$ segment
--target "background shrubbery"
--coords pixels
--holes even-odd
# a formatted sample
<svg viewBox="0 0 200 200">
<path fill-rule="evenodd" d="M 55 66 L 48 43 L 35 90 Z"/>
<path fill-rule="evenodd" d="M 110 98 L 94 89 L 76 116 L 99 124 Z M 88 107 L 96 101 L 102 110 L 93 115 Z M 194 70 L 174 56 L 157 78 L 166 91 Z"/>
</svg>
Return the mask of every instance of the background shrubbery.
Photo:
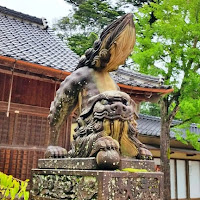
<svg viewBox="0 0 200 200">
<path fill-rule="evenodd" d="M 9 199 L 13 200 L 16 199 L 21 199 L 28 200 L 29 198 L 29 192 L 27 190 L 28 182 L 29 180 L 22 181 L 13 177 L 12 175 L 7 175 L 1 172 L 0 173 L 0 199 L 4 200 Z"/>
</svg>

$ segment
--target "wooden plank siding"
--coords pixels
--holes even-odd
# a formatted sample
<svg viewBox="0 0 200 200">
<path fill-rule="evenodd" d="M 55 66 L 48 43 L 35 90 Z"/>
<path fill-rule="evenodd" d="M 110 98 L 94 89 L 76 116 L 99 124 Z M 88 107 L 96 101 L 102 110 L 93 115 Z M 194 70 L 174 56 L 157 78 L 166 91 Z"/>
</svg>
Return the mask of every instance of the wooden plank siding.
<svg viewBox="0 0 200 200">
<path fill-rule="evenodd" d="M 55 91 L 59 86 L 60 83 L 50 82 L 18 76 L 14 75 L 9 117 L 5 116 L 7 111 L 11 79 L 11 74 L 0 73 L 0 171 L 13 176 L 22 180 L 30 178 L 31 169 L 37 167 L 37 162 L 39 158 L 43 158 L 49 139 L 49 124 L 47 118 L 51 101 L 54 99 Z M 70 135 L 69 135 L 71 128 L 71 119 L 69 119 L 62 127 L 58 145 L 68 148 Z"/>
<path fill-rule="evenodd" d="M 29 105 L 42 107 L 49 108 L 51 102 L 54 98 L 55 90 L 55 84 L 57 83 L 52 83 L 48 82 L 21 77 L 14 75 L 13 79 L 13 83 L 12 94 L 11 102 L 16 103 Z M 0 73 L 0 101 L 4 101 L 7 102 L 9 97 L 11 79 L 11 75 L 9 74 Z"/>
<path fill-rule="evenodd" d="M 17 178 L 24 180 L 26 178 L 30 178 L 30 172 L 31 168 L 37 168 L 37 161 L 39 158 L 43 158 L 45 150 L 48 144 L 49 136 L 49 124 L 47 118 L 42 116 L 34 116 L 27 114 L 20 114 L 12 113 L 7 118 L 5 112 L 0 112 L 0 171 L 1 171 L 7 174 L 11 174 Z M 69 125 L 66 121 L 63 126 L 61 130 L 59 141 L 59 146 L 65 147 L 69 140 L 67 129 Z"/>
</svg>

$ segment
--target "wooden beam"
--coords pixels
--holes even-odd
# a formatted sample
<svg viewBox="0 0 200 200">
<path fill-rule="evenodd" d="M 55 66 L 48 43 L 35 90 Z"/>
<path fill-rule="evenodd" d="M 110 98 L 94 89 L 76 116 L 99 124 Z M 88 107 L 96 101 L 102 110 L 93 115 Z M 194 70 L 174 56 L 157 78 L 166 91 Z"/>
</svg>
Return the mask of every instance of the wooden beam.
<svg viewBox="0 0 200 200">
<path fill-rule="evenodd" d="M 173 92 L 174 90 L 173 88 L 169 89 L 160 89 L 150 88 L 146 88 L 131 86 L 118 83 L 118 86 L 122 88 L 125 88 L 131 90 L 135 90 L 142 91 L 151 92 L 163 94 L 167 94 Z"/>
<path fill-rule="evenodd" d="M 16 65 L 15 68 L 18 69 L 25 71 L 34 72 L 32 73 L 41 74 L 47 76 L 59 78 L 64 80 L 65 77 L 71 74 L 70 72 L 64 71 L 50 67 L 44 66 L 38 64 L 27 62 L 28 61 L 17 60 L 13 58 L 2 56 L 0 56 L 0 65 L 6 66 L 11 68 L 16 61 Z"/>
<path fill-rule="evenodd" d="M 46 151 L 46 148 L 45 147 L 41 147 L 37 146 L 38 147 L 34 146 L 30 146 L 16 145 L 17 146 L 13 145 L 6 145 L 0 144 L 0 149 L 7 149 L 11 150 L 9 149 L 14 150 L 27 150 L 42 151 Z"/>
<path fill-rule="evenodd" d="M 37 80 L 50 83 L 55 83 L 55 79 L 51 77 L 47 77 L 32 73 L 28 72 L 25 72 L 21 70 L 17 69 L 15 69 L 15 74 L 14 72 L 15 76 L 16 76 L 24 78 L 28 78 L 30 79 Z M 0 64 L 0 73 L 11 75 L 12 73 L 11 68 L 2 66 Z M 58 79 L 57 82 L 61 82 L 62 80 L 59 81 Z"/>
<path fill-rule="evenodd" d="M 16 113 L 20 113 L 25 114 L 38 116 L 47 117 L 49 113 L 49 108 L 40 107 L 36 106 L 32 106 L 23 104 L 11 103 L 10 106 L 10 112 Z M 0 101 L 0 111 L 5 112 L 6 114 L 8 103 L 9 102 Z"/>
</svg>

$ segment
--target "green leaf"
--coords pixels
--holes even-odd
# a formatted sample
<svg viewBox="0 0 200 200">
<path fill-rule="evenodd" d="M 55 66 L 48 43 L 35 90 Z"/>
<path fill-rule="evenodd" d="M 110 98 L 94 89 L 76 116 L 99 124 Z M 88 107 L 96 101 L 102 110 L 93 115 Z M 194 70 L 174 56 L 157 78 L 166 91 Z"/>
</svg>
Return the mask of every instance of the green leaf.
<svg viewBox="0 0 200 200">
<path fill-rule="evenodd" d="M 82 0 L 79 5 L 72 7 L 73 11 L 67 16 L 60 19 L 57 23 L 53 25 L 54 29 L 58 32 L 59 37 L 65 40 L 67 45 L 80 56 L 84 54 L 85 50 L 93 46 L 93 42 L 97 39 L 97 35 L 99 35 L 103 27 L 104 27 L 114 20 L 119 16 L 120 16 L 126 13 L 122 10 L 119 5 L 114 6 L 112 2 L 103 0 L 104 1 L 98 0 Z"/>
<path fill-rule="evenodd" d="M 14 180 L 13 179 L 13 183 L 14 187 L 13 188 L 16 194 L 19 190 L 20 186 L 20 185 L 18 181 Z"/>
<path fill-rule="evenodd" d="M 13 176 L 9 175 L 7 178 L 7 187 L 12 187 L 13 185 Z"/>
<path fill-rule="evenodd" d="M 6 185 L 6 179 L 5 175 L 1 172 L 0 173 L 0 182 L 1 188 L 2 186 L 5 187 Z"/>
<path fill-rule="evenodd" d="M 7 188 L 5 192 L 5 195 L 3 196 L 8 197 L 10 193 L 10 190 Z"/>
<path fill-rule="evenodd" d="M 29 198 L 29 192 L 27 191 L 25 192 L 24 193 L 24 200 L 28 200 Z"/>
<path fill-rule="evenodd" d="M 14 200 L 18 191 L 19 190 L 17 190 L 14 188 L 10 188 L 10 192 L 11 200 Z"/>
<path fill-rule="evenodd" d="M 20 190 L 18 194 L 18 197 L 21 198 L 23 196 L 24 192 L 25 191 Z"/>
</svg>

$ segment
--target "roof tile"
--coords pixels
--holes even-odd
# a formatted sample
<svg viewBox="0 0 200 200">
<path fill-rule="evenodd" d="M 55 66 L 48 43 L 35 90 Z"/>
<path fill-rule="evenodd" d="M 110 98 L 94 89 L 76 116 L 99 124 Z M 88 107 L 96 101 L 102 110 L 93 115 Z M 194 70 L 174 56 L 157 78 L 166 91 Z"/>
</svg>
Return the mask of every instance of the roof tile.
<svg viewBox="0 0 200 200">
<path fill-rule="evenodd" d="M 155 136 L 160 137 L 161 127 L 161 121 L 160 117 L 151 116 L 140 114 L 139 115 L 139 119 L 137 121 L 138 125 L 137 129 L 138 127 L 139 134 L 144 135 L 151 136 Z M 191 124 L 190 127 L 190 131 L 192 131 L 192 132 L 200 135 L 200 128 L 195 124 Z M 170 137 L 173 139 L 175 139 L 175 134 L 176 134 L 172 129 L 170 132 Z M 180 123 L 180 121 L 174 120 L 171 122 L 174 124 Z M 178 130 L 182 131 L 184 135 L 185 134 L 185 130 L 184 129 L 180 129 Z"/>
</svg>

